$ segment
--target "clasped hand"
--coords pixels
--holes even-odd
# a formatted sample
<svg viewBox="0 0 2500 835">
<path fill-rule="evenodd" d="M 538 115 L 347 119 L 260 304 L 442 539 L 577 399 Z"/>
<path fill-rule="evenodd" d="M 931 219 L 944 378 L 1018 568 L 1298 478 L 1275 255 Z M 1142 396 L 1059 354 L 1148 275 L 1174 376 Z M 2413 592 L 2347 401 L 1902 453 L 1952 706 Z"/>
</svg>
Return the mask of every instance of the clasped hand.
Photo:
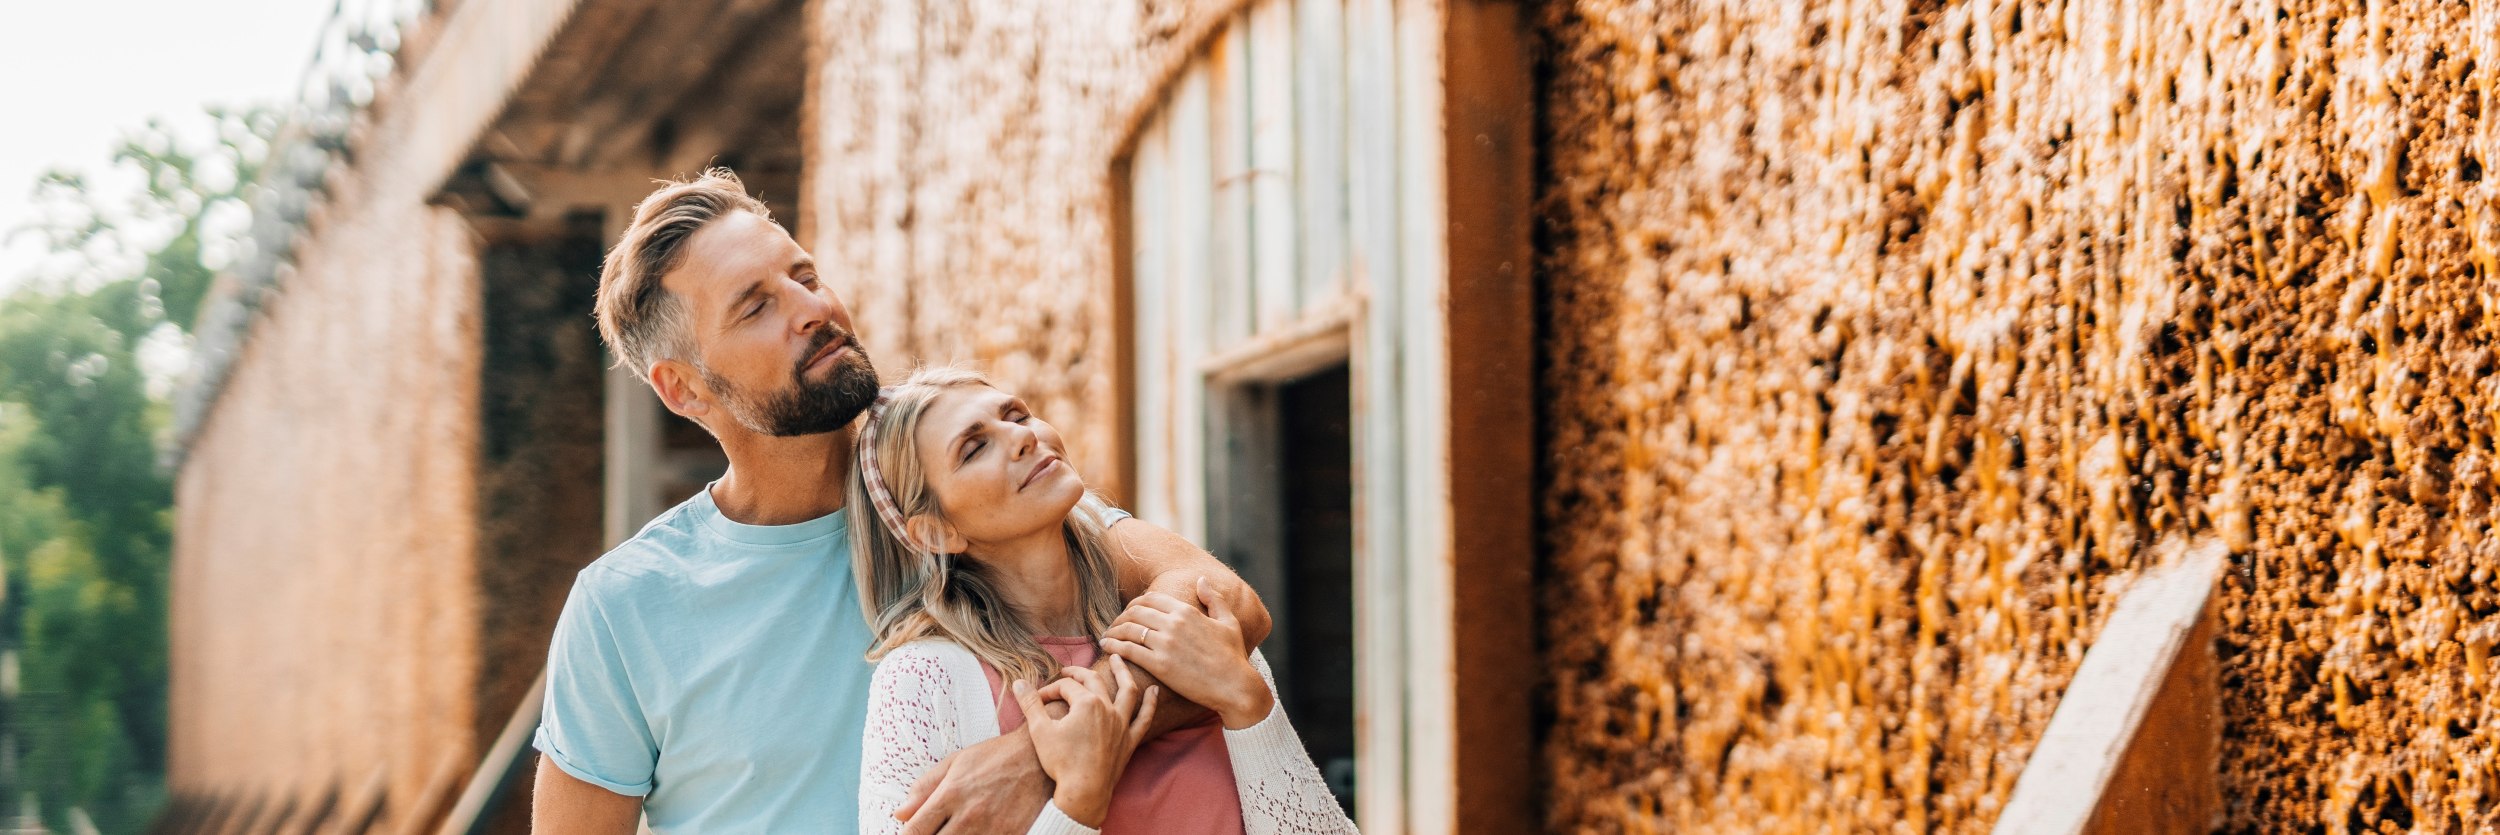
<svg viewBox="0 0 2500 835">
<path fill-rule="evenodd" d="M 1141 596 L 1107 629 L 1100 645 L 1105 651 L 1139 666 L 1179 696 L 1217 713 L 1227 729 L 1245 729 L 1265 719 L 1273 707 L 1274 694 L 1249 660 L 1240 622 L 1227 603 L 1201 578 L 1195 588 L 1198 606 L 1157 591 Z"/>
<path fill-rule="evenodd" d="M 1129 758 L 1152 724 L 1158 687 L 1139 685 L 1123 660 L 1114 657 L 1108 674 L 1081 667 L 1065 667 L 1064 677 L 1038 687 L 1019 679 L 1011 687 L 1022 708 L 1036 757 L 1055 785 L 1052 799 L 1062 812 L 1079 823 L 1099 830 L 1107 814 L 1110 797 Z"/>
</svg>

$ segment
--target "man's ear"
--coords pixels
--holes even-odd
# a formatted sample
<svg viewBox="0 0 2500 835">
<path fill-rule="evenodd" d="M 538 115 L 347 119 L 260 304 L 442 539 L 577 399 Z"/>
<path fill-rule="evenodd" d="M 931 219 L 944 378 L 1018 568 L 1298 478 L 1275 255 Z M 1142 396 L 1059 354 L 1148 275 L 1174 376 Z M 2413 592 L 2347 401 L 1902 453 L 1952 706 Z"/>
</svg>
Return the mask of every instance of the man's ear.
<svg viewBox="0 0 2500 835">
<path fill-rule="evenodd" d="M 661 401 L 669 411 L 700 423 L 710 409 L 714 395 L 691 365 L 677 359 L 662 359 L 652 364 L 647 372 L 647 380 Z"/>
<path fill-rule="evenodd" d="M 962 553 L 968 550 L 968 541 L 952 525 L 933 513 L 923 513 L 908 518 L 905 523 L 908 534 L 920 547 L 940 553 L 953 554 Z"/>
</svg>

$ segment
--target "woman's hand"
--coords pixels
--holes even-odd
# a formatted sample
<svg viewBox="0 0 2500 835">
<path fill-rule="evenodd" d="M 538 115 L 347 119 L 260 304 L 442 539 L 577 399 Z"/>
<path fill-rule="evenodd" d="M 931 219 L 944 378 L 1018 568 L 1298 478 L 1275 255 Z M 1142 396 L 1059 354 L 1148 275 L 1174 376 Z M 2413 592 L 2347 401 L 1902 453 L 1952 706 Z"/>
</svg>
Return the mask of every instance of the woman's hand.
<svg viewBox="0 0 2500 835">
<path fill-rule="evenodd" d="M 1107 630 L 1101 643 L 1104 650 L 1138 665 L 1180 696 L 1216 712 L 1229 730 L 1247 728 L 1265 719 L 1273 707 L 1274 695 L 1250 662 L 1239 622 L 1219 595 L 1212 594 L 1203 578 L 1197 585 L 1197 597 L 1206 610 L 1161 593 L 1141 595 Z"/>
<path fill-rule="evenodd" d="M 1109 675 L 1078 667 L 1065 667 L 1065 677 L 1037 688 L 1019 679 L 1011 688 L 1022 707 L 1037 758 L 1056 785 L 1052 799 L 1062 812 L 1079 823 L 1099 830 L 1106 816 L 1111 794 L 1133 750 L 1151 724 L 1157 687 L 1140 687 L 1123 661 L 1115 659 Z"/>
</svg>

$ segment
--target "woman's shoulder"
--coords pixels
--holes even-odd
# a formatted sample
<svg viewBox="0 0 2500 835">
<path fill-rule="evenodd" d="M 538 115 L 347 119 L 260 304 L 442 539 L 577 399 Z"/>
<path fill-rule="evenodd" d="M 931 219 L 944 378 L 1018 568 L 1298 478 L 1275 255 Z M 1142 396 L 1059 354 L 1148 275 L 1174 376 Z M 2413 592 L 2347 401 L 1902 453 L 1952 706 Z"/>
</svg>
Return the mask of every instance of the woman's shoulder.
<svg viewBox="0 0 2500 835">
<path fill-rule="evenodd" d="M 894 647 L 885 653 L 884 659 L 905 658 L 943 658 L 958 655 L 969 656 L 969 651 L 953 641 L 943 637 L 929 636 L 915 639 Z"/>
<path fill-rule="evenodd" d="M 909 680 L 943 689 L 953 689 L 969 682 L 961 681 L 969 673 L 971 681 L 986 684 L 977 658 L 959 644 L 943 638 L 928 637 L 914 640 L 887 651 L 877 662 L 875 676 L 880 682 L 896 684 Z"/>
<path fill-rule="evenodd" d="M 966 649 L 950 640 L 924 637 L 891 649 L 878 661 L 871 689 L 870 707 L 871 721 L 921 715 L 929 722 L 948 728 L 947 736 L 956 747 L 997 735 L 997 715 L 989 682 L 980 661 Z"/>
</svg>

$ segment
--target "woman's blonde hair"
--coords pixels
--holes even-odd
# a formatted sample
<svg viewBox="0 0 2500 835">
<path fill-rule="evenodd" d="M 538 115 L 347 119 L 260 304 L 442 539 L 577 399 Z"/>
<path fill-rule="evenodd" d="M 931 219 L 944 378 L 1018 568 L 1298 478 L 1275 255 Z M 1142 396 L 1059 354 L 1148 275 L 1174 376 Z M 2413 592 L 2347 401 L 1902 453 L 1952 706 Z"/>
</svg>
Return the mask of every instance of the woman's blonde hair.
<svg viewBox="0 0 2500 835">
<path fill-rule="evenodd" d="M 895 530 L 877 510 L 865 469 L 873 463 L 902 521 L 927 513 L 945 519 L 914 442 L 917 426 L 932 401 L 951 389 L 993 385 L 979 373 L 956 367 L 921 368 L 887 391 L 859 437 L 864 452 L 846 484 L 857 587 L 876 639 L 867 657 L 873 662 L 894 648 L 928 636 L 952 640 L 995 668 L 1005 680 L 1047 681 L 1059 667 L 1000 592 L 992 573 L 963 553 L 939 553 L 922 548 L 905 531 Z M 1077 577 L 1079 611 L 1087 637 L 1099 637 L 1121 611 L 1115 568 L 1106 545 L 1103 521 L 1083 502 L 1061 523 Z"/>
</svg>

